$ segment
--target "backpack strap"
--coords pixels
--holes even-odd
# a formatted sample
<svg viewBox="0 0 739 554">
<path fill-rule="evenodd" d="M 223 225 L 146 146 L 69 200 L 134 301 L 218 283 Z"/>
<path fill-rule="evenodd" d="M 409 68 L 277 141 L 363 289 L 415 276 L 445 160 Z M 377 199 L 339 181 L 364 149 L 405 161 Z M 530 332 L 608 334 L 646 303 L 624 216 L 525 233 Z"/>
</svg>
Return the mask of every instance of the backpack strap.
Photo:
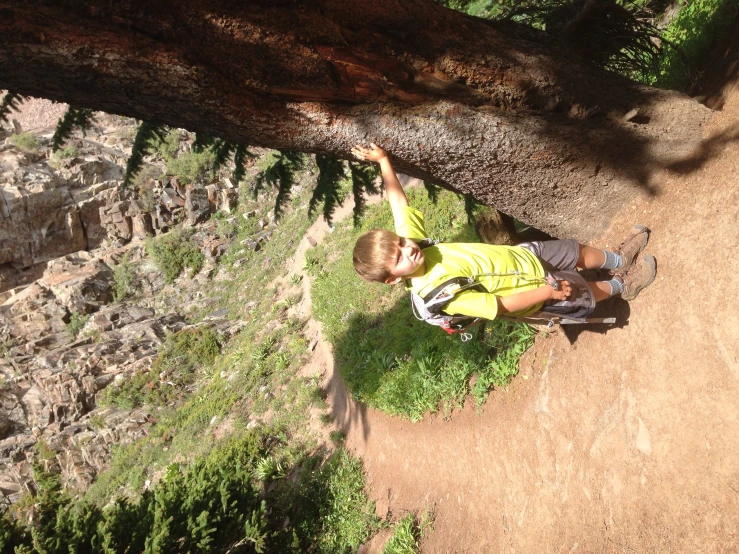
<svg viewBox="0 0 739 554">
<path fill-rule="evenodd" d="M 440 243 L 443 241 L 433 239 L 428 237 L 416 242 L 421 250 L 425 249 Z"/>
</svg>

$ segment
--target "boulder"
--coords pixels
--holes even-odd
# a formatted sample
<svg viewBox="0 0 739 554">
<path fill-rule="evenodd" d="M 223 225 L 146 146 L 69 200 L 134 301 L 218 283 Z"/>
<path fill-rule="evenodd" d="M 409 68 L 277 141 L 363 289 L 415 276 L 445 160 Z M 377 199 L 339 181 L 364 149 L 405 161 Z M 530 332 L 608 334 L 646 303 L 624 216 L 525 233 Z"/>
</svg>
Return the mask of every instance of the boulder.
<svg viewBox="0 0 739 554">
<path fill-rule="evenodd" d="M 154 236 L 154 230 L 151 213 L 140 213 L 132 217 L 132 234 L 134 238 L 143 239 L 147 237 Z"/>
<path fill-rule="evenodd" d="M 186 224 L 190 226 L 194 226 L 207 220 L 210 214 L 208 198 L 208 192 L 204 187 L 197 185 L 191 185 L 186 189 L 185 210 Z"/>
<path fill-rule="evenodd" d="M 111 268 L 99 259 L 84 250 L 50 262 L 39 283 L 51 290 L 58 302 L 67 307 L 70 312 L 87 313 L 95 312 L 102 306 L 112 301 L 112 292 L 113 274 Z"/>
<path fill-rule="evenodd" d="M 121 201 L 113 204 L 101 207 L 99 212 L 101 225 L 105 228 L 109 237 L 113 239 L 120 239 L 124 241 L 129 241 L 132 237 L 132 220 L 128 213 L 129 202 L 125 201 Z"/>
</svg>

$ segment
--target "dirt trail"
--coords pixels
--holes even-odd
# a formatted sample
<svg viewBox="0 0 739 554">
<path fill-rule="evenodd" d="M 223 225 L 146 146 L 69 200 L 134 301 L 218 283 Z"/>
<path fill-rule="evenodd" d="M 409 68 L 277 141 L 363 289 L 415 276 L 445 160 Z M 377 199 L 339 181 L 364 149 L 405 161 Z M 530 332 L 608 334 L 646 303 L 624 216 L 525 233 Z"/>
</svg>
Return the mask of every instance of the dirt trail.
<svg viewBox="0 0 739 554">
<path fill-rule="evenodd" d="M 329 346 L 319 340 L 316 363 L 325 371 L 329 398 L 338 426 L 346 433 L 348 447 L 363 459 L 378 512 L 400 515 L 429 506 L 436 510 L 435 528 L 422 547 L 424 552 L 631 552 L 739 552 L 739 535 L 739 272 L 737 212 L 739 201 L 739 93 L 735 87 L 705 131 L 705 147 L 682 174 L 664 172 L 658 195 L 640 199 L 616 218 L 602 245 L 614 244 L 633 223 L 644 223 L 654 231 L 647 250 L 656 256 L 659 266 L 657 281 L 630 305 L 614 303 L 619 320 L 629 323 L 604 333 L 590 329 L 568 338 L 562 331 L 541 339 L 527 355 L 520 374 L 507 389 L 493 392 L 481 414 L 471 404 L 448 421 L 429 417 L 416 424 L 392 418 L 353 402 L 333 370 Z M 368 550 L 377 551 L 380 541 L 374 541 Z"/>
</svg>

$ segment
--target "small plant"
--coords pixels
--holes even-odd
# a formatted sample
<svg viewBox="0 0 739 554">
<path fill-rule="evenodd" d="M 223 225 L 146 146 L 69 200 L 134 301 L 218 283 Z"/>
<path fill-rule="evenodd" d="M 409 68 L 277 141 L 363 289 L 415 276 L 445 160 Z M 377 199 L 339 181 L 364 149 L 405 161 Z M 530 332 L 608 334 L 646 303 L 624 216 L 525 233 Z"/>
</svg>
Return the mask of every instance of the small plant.
<svg viewBox="0 0 739 554">
<path fill-rule="evenodd" d="M 53 154 L 53 158 L 58 160 L 61 159 L 67 159 L 77 157 L 82 155 L 82 151 L 74 146 L 70 145 L 65 147 L 58 150 Z"/>
<path fill-rule="evenodd" d="M 8 337 L 9 338 L 4 338 L 0 340 L 0 358 L 7 358 L 11 348 L 15 345 L 12 339 Z"/>
<path fill-rule="evenodd" d="M 338 430 L 330 431 L 329 437 L 334 446 L 338 447 L 344 444 L 345 440 L 345 436 L 342 432 Z"/>
<path fill-rule="evenodd" d="M 106 424 L 105 419 L 99 414 L 94 414 L 90 419 L 89 424 L 93 429 L 98 430 L 105 428 Z"/>
<path fill-rule="evenodd" d="M 293 286 L 297 286 L 301 284 L 303 277 L 301 274 L 294 274 L 289 277 L 289 281 Z"/>
<path fill-rule="evenodd" d="M 266 482 L 286 477 L 286 471 L 282 463 L 270 455 L 259 460 L 256 465 L 255 475 L 259 481 Z"/>
<path fill-rule="evenodd" d="M 35 135 L 29 132 L 25 132 L 23 133 L 11 135 L 10 142 L 15 146 L 26 152 L 35 152 L 40 149 L 40 145 Z"/>
<path fill-rule="evenodd" d="M 394 531 L 392 536 L 385 544 L 381 554 L 416 554 L 420 552 L 420 540 L 426 536 L 433 528 L 433 513 L 426 509 L 418 519 L 412 512 L 408 514 L 394 525 Z"/>
<path fill-rule="evenodd" d="M 191 232 L 179 229 L 155 238 L 146 239 L 146 250 L 164 276 L 166 282 L 172 284 L 185 268 L 189 268 L 191 277 L 198 273 L 202 268 L 205 258 L 203 254 L 191 239 Z"/>
<path fill-rule="evenodd" d="M 83 328 L 90 317 L 89 315 L 81 314 L 78 312 L 73 312 L 67 325 L 67 331 L 76 339 L 80 332 Z"/>
<path fill-rule="evenodd" d="M 52 449 L 50 447 L 47 442 L 41 439 L 35 443 L 34 447 L 34 451 L 37 457 L 42 460 L 46 461 L 50 461 L 56 459 L 56 452 Z"/>
<path fill-rule="evenodd" d="M 129 297 L 133 296 L 137 288 L 137 278 L 134 265 L 130 260 L 131 254 L 130 251 L 123 255 L 119 263 L 113 267 L 113 276 L 114 280 L 113 291 L 113 297 L 116 302 L 121 301 Z"/>
</svg>

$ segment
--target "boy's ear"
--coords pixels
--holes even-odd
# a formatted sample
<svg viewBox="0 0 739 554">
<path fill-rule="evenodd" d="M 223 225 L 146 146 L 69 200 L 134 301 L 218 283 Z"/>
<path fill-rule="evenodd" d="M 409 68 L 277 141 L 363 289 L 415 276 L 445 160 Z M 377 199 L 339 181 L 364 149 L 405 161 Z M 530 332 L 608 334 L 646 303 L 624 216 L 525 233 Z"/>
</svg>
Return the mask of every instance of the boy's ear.
<svg viewBox="0 0 739 554">
<path fill-rule="evenodd" d="M 389 277 L 385 280 L 385 284 L 392 285 L 394 285 L 398 283 L 402 280 L 402 277 Z"/>
</svg>

